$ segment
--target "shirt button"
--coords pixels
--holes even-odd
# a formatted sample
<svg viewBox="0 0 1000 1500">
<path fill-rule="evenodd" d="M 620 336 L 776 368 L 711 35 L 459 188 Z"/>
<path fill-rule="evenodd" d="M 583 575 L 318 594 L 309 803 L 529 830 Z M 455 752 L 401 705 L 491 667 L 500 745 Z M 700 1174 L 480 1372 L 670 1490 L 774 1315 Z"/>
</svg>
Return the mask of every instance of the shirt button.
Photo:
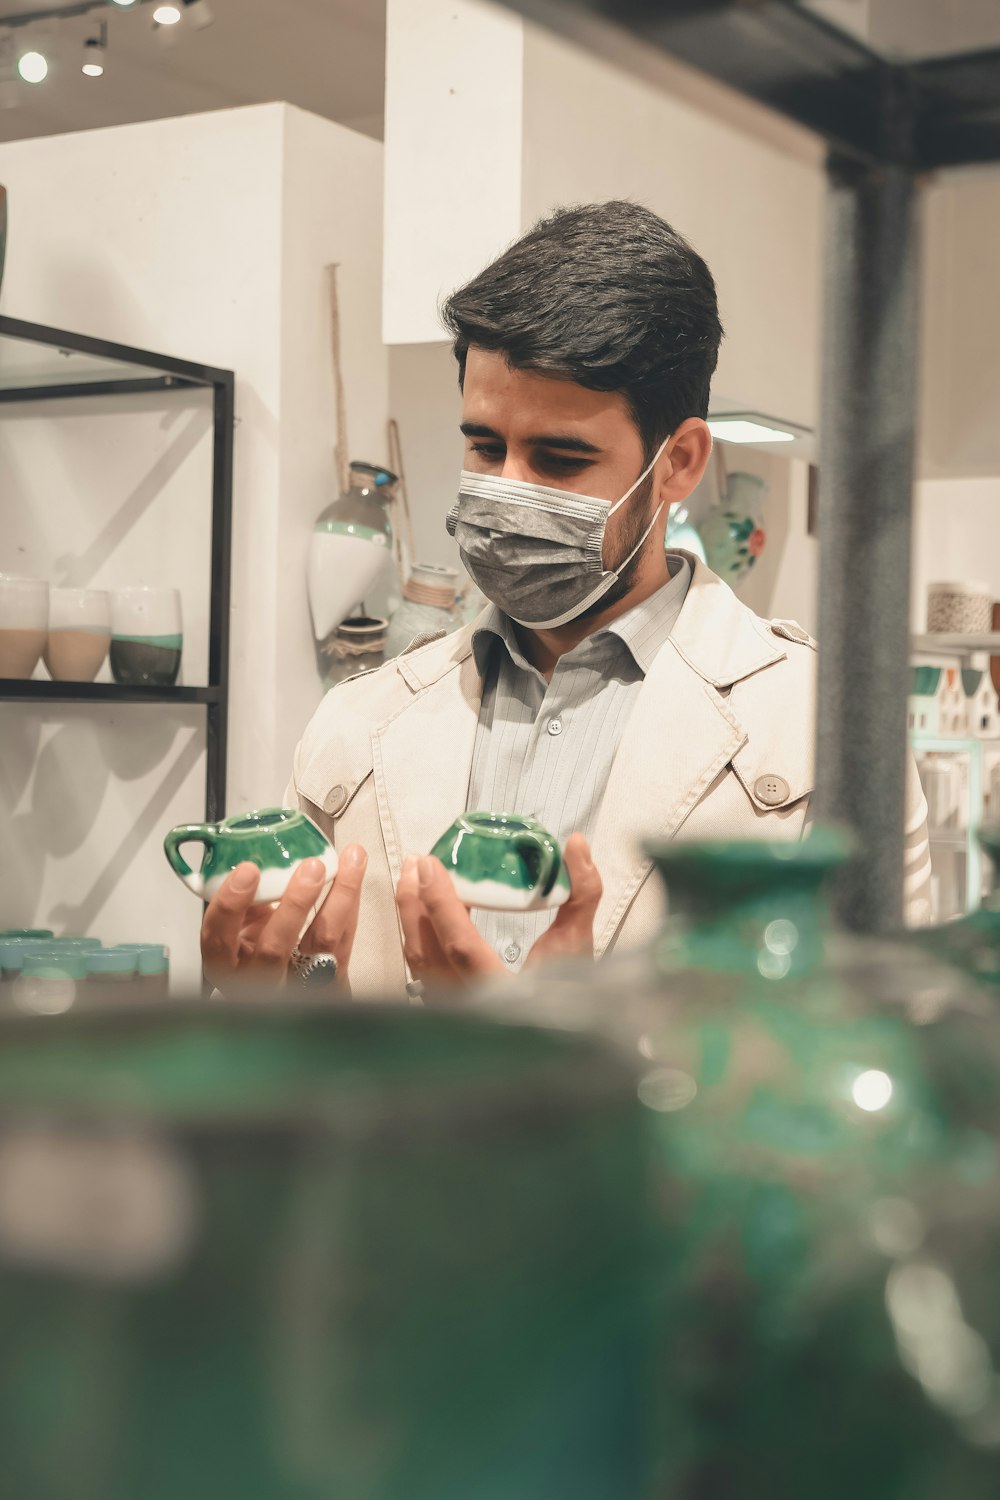
<svg viewBox="0 0 1000 1500">
<path fill-rule="evenodd" d="M 562 723 L 560 718 L 554 718 L 547 724 L 547 732 L 552 736 L 558 736 L 562 731 Z"/>
<path fill-rule="evenodd" d="M 521 955 L 521 947 L 516 943 L 511 942 L 504 951 L 502 956 L 508 964 L 515 964 Z"/>
</svg>

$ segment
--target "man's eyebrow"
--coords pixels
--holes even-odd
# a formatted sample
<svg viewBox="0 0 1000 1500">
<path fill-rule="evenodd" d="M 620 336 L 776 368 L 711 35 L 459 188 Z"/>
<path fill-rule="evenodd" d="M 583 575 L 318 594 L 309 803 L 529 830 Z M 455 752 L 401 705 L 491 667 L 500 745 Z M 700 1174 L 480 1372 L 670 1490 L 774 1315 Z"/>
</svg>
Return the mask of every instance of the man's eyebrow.
<svg viewBox="0 0 1000 1500">
<path fill-rule="evenodd" d="M 600 448 L 580 437 L 562 434 L 546 434 L 529 437 L 526 441 L 532 446 L 560 449 L 583 454 L 597 454 L 601 452 Z M 502 436 L 495 430 L 485 425 L 465 422 L 461 424 L 460 430 L 464 436 L 471 438 L 483 438 L 504 442 Z"/>
</svg>

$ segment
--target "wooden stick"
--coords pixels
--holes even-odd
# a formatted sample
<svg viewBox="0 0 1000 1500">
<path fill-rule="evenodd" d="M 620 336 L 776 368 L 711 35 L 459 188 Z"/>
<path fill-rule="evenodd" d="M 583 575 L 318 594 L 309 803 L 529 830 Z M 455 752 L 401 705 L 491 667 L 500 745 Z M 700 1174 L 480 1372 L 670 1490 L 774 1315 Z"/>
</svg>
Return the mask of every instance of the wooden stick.
<svg viewBox="0 0 1000 1500">
<path fill-rule="evenodd" d="M 336 440 L 334 447 L 334 457 L 341 493 L 346 494 L 350 487 L 350 464 L 347 434 L 347 418 L 345 386 L 343 378 L 337 277 L 338 265 L 334 263 L 326 267 L 329 291 L 331 354 L 335 392 Z"/>
</svg>

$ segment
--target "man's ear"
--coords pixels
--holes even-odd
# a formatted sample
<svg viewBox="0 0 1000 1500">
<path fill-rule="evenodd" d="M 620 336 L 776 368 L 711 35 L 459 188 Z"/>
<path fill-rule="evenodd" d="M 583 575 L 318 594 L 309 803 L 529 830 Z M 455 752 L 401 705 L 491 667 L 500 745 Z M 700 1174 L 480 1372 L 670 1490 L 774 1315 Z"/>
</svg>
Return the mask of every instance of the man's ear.
<svg viewBox="0 0 1000 1500">
<path fill-rule="evenodd" d="M 688 498 L 703 477 L 712 453 L 712 437 L 706 422 L 700 418 L 689 418 L 679 425 L 664 456 L 668 460 L 658 492 L 659 502 L 671 507 Z"/>
</svg>

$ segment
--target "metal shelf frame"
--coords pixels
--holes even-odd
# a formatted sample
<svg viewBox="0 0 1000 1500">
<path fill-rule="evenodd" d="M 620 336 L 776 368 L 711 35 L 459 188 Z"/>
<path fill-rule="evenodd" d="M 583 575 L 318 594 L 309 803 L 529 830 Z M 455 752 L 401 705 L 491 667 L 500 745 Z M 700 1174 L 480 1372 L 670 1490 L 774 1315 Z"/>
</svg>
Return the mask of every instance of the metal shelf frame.
<svg viewBox="0 0 1000 1500">
<path fill-rule="evenodd" d="M 205 686 L 163 688 L 127 687 L 112 683 L 78 683 L 0 679 L 0 702 L 41 703 L 200 705 L 206 709 L 206 755 L 205 808 L 207 821 L 217 821 L 225 813 L 228 731 L 233 463 L 235 413 L 234 372 L 0 315 L 0 336 L 71 355 L 76 353 L 126 368 L 107 378 L 74 381 L 26 377 L 23 384 L 0 387 L 0 408 L 28 402 L 135 396 L 186 390 L 210 390 L 213 406 L 211 508 L 210 604 L 208 681 Z"/>
</svg>

